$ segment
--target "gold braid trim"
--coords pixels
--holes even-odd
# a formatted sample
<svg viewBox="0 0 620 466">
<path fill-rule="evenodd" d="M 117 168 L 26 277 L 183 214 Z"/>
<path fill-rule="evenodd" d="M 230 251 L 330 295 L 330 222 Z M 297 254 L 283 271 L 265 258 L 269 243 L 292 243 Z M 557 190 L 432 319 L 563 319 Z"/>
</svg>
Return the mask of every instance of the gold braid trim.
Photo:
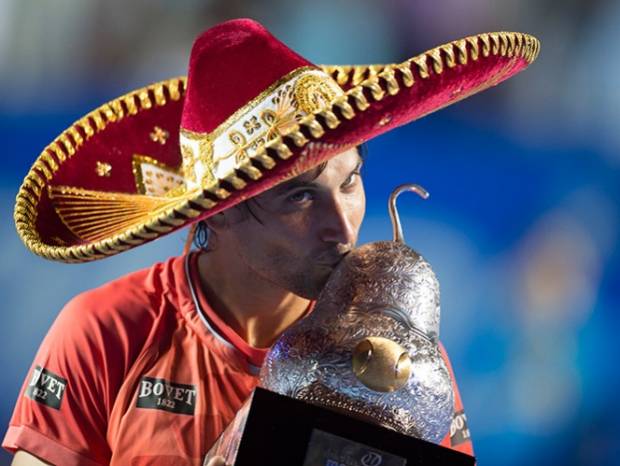
<svg viewBox="0 0 620 466">
<path fill-rule="evenodd" d="M 158 212 L 158 216 L 107 238 L 99 239 L 89 244 L 70 246 L 53 246 L 42 243 L 36 229 L 36 208 L 42 192 L 60 164 L 72 156 L 83 143 L 108 124 L 157 105 L 165 105 L 167 99 L 178 100 L 184 95 L 186 78 L 181 77 L 157 83 L 130 93 L 103 105 L 75 123 L 48 146 L 35 162 L 25 179 L 18 193 L 14 216 L 18 232 L 27 247 L 37 254 L 46 258 L 68 262 L 84 262 L 112 255 L 160 236 L 218 204 L 211 198 L 224 199 L 230 196 L 229 188 L 242 189 L 241 184 L 232 182 L 245 170 L 240 170 L 214 182 L 201 192 L 191 193 L 194 197 L 185 196 L 177 199 L 174 205 L 162 207 Z M 368 95 L 375 101 L 382 100 L 386 95 L 395 96 L 400 90 L 399 80 L 407 87 L 413 86 L 416 79 L 429 79 L 431 72 L 441 74 L 445 69 L 486 58 L 491 55 L 524 59 L 531 64 L 539 54 L 540 45 L 537 39 L 527 34 L 507 32 L 498 32 L 472 36 L 445 44 L 398 64 L 350 66 L 323 66 L 323 70 L 332 76 L 339 85 L 352 85 L 343 96 L 338 96 L 324 109 L 305 117 L 286 132 L 269 141 L 251 159 L 258 162 L 264 171 L 273 169 L 278 163 L 274 156 L 281 160 L 291 158 L 293 146 L 302 147 L 309 142 L 303 131 L 318 139 L 326 130 L 338 127 L 342 123 L 337 111 L 346 120 L 354 119 L 356 111 L 365 111 L 370 105 Z M 497 83 L 504 73 L 500 73 L 500 78 L 491 79 L 472 91 L 456 96 L 451 103 Z M 505 72 L 511 70 L 514 60 L 506 64 Z"/>
<path fill-rule="evenodd" d="M 445 66 L 452 68 L 458 64 L 465 65 L 470 60 L 477 61 L 481 56 L 485 58 L 492 54 L 508 57 L 522 57 L 529 63 L 533 62 L 539 54 L 540 44 L 536 38 L 527 34 L 511 32 L 497 32 L 474 35 L 436 47 L 419 56 L 410 59 L 398 65 L 390 64 L 355 65 L 321 65 L 322 70 L 329 74 L 340 86 L 358 86 L 363 82 L 374 77 L 381 77 L 380 74 L 386 70 L 392 70 L 396 67 L 410 65 L 413 61 L 418 69 L 420 76 L 424 78 L 428 76 L 428 58 L 439 75 L 443 70 L 442 57 L 445 61 Z"/>
</svg>

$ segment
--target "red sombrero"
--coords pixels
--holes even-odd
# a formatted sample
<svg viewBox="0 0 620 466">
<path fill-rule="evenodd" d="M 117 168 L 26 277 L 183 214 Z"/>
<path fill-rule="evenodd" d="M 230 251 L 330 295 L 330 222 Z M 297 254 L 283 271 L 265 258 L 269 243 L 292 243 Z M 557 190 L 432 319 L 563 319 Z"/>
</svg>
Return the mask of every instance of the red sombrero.
<svg viewBox="0 0 620 466">
<path fill-rule="evenodd" d="M 30 250 L 46 258 L 68 262 L 80 262 L 106 257 L 154 239 L 230 207 L 308 169 L 346 149 L 503 81 L 528 66 L 539 53 L 539 41 L 530 35 L 506 32 L 482 34 L 445 44 L 398 64 L 350 66 L 316 66 L 291 50 L 259 24 L 244 18 L 223 23 L 204 32 L 196 41 L 191 52 L 187 82 L 183 77 L 156 83 L 113 100 L 81 118 L 46 147 L 28 173 L 17 195 L 15 219 L 19 235 Z"/>
</svg>

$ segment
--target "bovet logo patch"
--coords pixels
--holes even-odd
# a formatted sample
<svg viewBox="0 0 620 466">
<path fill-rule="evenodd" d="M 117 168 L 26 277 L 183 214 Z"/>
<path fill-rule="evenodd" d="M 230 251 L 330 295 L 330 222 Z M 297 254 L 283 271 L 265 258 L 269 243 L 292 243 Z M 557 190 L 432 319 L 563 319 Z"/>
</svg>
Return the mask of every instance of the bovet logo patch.
<svg viewBox="0 0 620 466">
<path fill-rule="evenodd" d="M 194 414 L 197 391 L 195 385 L 183 384 L 168 381 L 164 379 L 154 378 L 144 376 L 140 381 L 136 406 L 140 408 L 165 410 L 172 413 L 192 415 Z"/>
<path fill-rule="evenodd" d="M 455 413 L 451 424 L 450 431 L 450 440 L 451 446 L 456 446 L 466 442 L 470 440 L 470 432 L 468 428 L 466 416 L 463 410 Z"/>
<path fill-rule="evenodd" d="M 67 380 L 56 374 L 40 366 L 35 366 L 30 380 L 25 392 L 25 395 L 35 401 L 55 409 L 59 409 L 67 386 Z"/>
</svg>

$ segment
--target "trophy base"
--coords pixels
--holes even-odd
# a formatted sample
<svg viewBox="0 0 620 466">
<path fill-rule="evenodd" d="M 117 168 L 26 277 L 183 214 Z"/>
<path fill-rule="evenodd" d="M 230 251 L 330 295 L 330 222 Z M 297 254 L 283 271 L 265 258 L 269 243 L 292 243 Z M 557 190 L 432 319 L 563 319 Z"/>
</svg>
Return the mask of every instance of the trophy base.
<svg viewBox="0 0 620 466">
<path fill-rule="evenodd" d="M 211 457 L 218 455 L 224 456 L 228 464 L 239 466 L 382 466 L 447 465 L 475 465 L 475 458 L 457 451 L 399 433 L 337 412 L 288 397 L 257 387 L 231 424 L 213 446 L 205 459 L 205 465 Z"/>
</svg>

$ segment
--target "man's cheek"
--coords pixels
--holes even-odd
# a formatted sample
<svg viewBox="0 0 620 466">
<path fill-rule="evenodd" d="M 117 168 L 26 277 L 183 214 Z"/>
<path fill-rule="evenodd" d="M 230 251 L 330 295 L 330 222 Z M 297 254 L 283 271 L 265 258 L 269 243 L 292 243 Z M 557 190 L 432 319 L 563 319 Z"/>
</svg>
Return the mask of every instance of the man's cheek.
<svg viewBox="0 0 620 466">
<path fill-rule="evenodd" d="M 362 200 L 357 202 L 358 203 L 352 213 L 350 221 L 354 231 L 355 235 L 355 242 L 357 242 L 358 235 L 365 215 L 365 202 Z"/>
</svg>

